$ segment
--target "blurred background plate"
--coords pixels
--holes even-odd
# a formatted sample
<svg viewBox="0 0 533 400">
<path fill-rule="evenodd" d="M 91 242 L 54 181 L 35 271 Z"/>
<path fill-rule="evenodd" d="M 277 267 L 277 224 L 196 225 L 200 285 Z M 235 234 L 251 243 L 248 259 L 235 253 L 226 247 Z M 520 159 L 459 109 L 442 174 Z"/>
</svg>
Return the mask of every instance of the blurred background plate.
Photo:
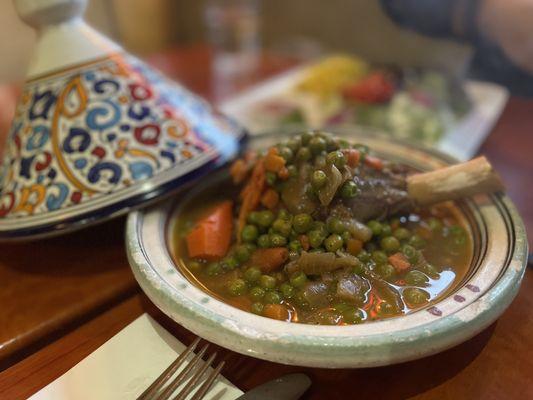
<svg viewBox="0 0 533 400">
<path fill-rule="evenodd" d="M 294 95 L 295 88 L 305 79 L 313 65 L 318 63 L 314 63 L 301 66 L 267 80 L 219 104 L 219 108 L 225 113 L 233 117 L 249 129 L 252 134 L 288 126 L 315 127 L 347 125 L 353 124 L 387 133 L 392 136 L 428 144 L 461 160 L 469 159 L 475 154 L 489 133 L 503 110 L 509 96 L 508 90 L 502 86 L 492 83 L 469 80 L 458 83 L 435 71 L 427 70 L 420 72 L 417 85 L 422 86 L 427 75 L 441 87 L 446 86 L 448 103 L 460 103 L 458 112 L 452 112 L 453 104 L 432 107 L 427 110 L 428 123 L 439 122 L 442 132 L 431 132 L 425 135 L 408 128 L 404 132 L 396 126 L 397 114 L 408 114 L 412 107 L 408 104 L 404 106 L 377 105 L 376 108 L 389 107 L 386 111 L 387 115 L 376 117 L 389 121 L 393 124 L 374 123 L 366 117 L 362 118 L 359 105 L 352 106 L 349 111 L 359 113 L 352 122 L 342 117 L 342 111 L 332 118 L 321 114 L 328 113 L 327 108 L 340 108 L 336 105 L 330 106 L 332 101 L 302 94 Z M 400 80 L 404 88 L 398 90 L 396 96 L 405 97 L 405 93 L 414 93 L 409 87 L 408 69 Z M 453 93 L 461 91 L 459 100 L 454 100 Z M 295 116 L 294 112 L 305 109 L 304 115 Z M 318 64 L 326 62 L 330 57 L 319 59 Z M 433 95 L 430 88 L 423 93 Z M 388 103 L 394 103 L 395 97 Z"/>
</svg>

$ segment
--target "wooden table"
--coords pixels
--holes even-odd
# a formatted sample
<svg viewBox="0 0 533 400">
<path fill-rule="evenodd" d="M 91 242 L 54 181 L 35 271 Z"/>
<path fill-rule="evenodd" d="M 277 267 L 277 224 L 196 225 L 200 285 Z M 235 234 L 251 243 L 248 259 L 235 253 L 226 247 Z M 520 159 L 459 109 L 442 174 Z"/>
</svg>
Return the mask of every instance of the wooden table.
<svg viewBox="0 0 533 400">
<path fill-rule="evenodd" d="M 29 244 L 0 246 L 0 306 L 0 371 L 0 399 L 17 399 L 26 397 L 64 373 L 142 313 L 148 312 L 185 344 L 191 340 L 191 334 L 163 315 L 138 289 L 128 268 L 123 245 L 123 220 L 119 220 L 68 236 Z M 224 374 L 244 391 L 278 375 L 293 371 L 304 371 L 312 377 L 313 386 L 306 399 L 364 398 L 371 396 L 378 398 L 460 399 L 464 398 L 505 399 L 533 398 L 533 275 L 533 271 L 527 270 L 521 290 L 512 306 L 496 323 L 468 342 L 440 354 L 420 360 L 390 367 L 353 370 L 323 370 L 283 366 L 242 356 L 222 349 L 222 357 L 229 360 Z M 481 150 L 491 159 L 507 184 L 509 194 L 521 212 L 529 232 L 533 232 L 532 188 L 533 158 L 530 154 L 533 147 L 533 100 L 511 98 L 499 122 Z M 150 59 L 152 63 L 210 99 L 223 97 L 253 82 L 294 65 L 294 61 L 269 55 L 264 56 L 255 72 L 224 92 L 215 92 L 217 81 L 210 78 L 211 53 L 201 45 L 162 53 Z"/>
</svg>

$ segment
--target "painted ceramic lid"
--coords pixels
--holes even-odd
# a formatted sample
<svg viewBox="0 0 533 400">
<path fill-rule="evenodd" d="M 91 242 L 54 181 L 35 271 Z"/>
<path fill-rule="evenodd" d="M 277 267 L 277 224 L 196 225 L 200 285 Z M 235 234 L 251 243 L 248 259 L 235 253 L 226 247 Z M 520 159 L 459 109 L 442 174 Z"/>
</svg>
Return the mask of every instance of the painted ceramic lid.
<svg viewBox="0 0 533 400">
<path fill-rule="evenodd" d="M 125 213 L 132 208 L 157 198 L 225 163 L 237 153 L 244 133 L 236 124 L 217 112 L 205 101 L 178 84 L 169 80 L 86 25 L 79 17 L 86 1 L 76 0 L 16 0 L 20 17 L 39 31 L 37 47 L 9 134 L 3 159 L 0 199 L 0 240 L 24 239 L 66 232 Z"/>
</svg>

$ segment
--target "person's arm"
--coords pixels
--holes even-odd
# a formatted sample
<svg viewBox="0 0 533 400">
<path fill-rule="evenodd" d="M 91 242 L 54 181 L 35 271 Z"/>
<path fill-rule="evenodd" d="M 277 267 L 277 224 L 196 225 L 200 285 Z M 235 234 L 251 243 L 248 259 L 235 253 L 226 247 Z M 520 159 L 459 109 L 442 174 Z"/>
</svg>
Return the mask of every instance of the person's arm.
<svg viewBox="0 0 533 400">
<path fill-rule="evenodd" d="M 404 27 L 430 36 L 442 38 L 450 38 L 470 41 L 475 40 L 478 34 L 476 21 L 479 2 L 478 0 L 381 0 L 382 7 L 387 14 L 392 19 L 398 24 Z"/>
</svg>

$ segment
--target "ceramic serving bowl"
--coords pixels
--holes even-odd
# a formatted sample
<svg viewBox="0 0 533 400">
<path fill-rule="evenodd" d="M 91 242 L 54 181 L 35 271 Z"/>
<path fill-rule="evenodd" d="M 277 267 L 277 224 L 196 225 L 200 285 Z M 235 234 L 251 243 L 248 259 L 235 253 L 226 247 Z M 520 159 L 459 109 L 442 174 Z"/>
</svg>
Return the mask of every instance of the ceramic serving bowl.
<svg viewBox="0 0 533 400">
<path fill-rule="evenodd" d="M 469 272 L 448 296 L 420 310 L 404 316 L 352 326 L 320 326 L 283 322 L 262 317 L 237 309 L 214 298 L 192 284 L 176 267 L 169 250 L 170 232 L 176 208 L 219 178 L 212 176 L 187 193 L 183 193 L 158 206 L 130 214 L 127 225 L 127 250 L 132 269 L 137 280 L 150 299 L 164 312 L 183 326 L 208 340 L 240 353 L 280 363 L 327 368 L 364 367 L 384 365 L 415 359 L 442 351 L 475 335 L 497 319 L 509 305 L 517 293 L 526 265 L 527 242 L 522 221 L 508 197 L 503 194 L 481 195 L 459 202 L 458 206 L 472 234 L 474 245 L 474 253 Z M 381 156 L 408 164 L 420 170 L 430 170 L 444 166 L 455 161 L 443 154 L 379 136 L 357 134 L 352 131 L 337 134 L 368 145 Z M 280 135 L 260 135 L 250 142 L 251 147 L 263 148 L 281 141 Z"/>
</svg>

